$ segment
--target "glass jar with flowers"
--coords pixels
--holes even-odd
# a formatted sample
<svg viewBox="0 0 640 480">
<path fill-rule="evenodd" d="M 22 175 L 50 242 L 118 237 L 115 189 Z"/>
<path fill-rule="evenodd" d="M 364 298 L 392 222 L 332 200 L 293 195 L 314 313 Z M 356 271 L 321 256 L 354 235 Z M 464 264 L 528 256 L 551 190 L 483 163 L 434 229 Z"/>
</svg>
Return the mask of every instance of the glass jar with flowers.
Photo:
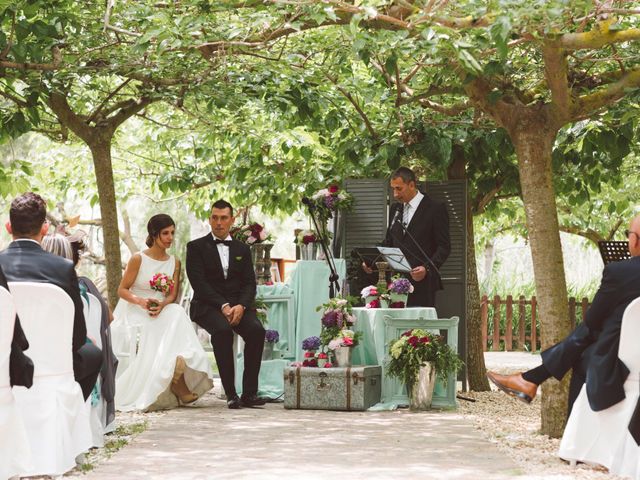
<svg viewBox="0 0 640 480">
<path fill-rule="evenodd" d="M 409 279 L 396 275 L 392 279 L 388 286 L 389 302 L 391 308 L 403 308 L 407 305 L 408 295 L 414 291 L 414 287 L 411 283 Z"/>
<path fill-rule="evenodd" d="M 421 410 L 430 409 L 436 377 L 446 383 L 449 372 L 458 372 L 463 363 L 453 349 L 445 343 L 443 337 L 420 329 L 412 329 L 405 332 L 397 339 L 390 342 L 389 355 L 389 361 L 386 367 L 388 375 L 398 378 L 405 384 L 410 400 L 412 409 Z"/>
<path fill-rule="evenodd" d="M 316 351 L 320 348 L 321 344 L 321 339 L 317 336 L 311 336 L 304 339 L 302 343 L 302 348 L 305 352 L 302 366 L 309 367 L 317 367 Z"/>
<path fill-rule="evenodd" d="M 346 298 L 337 297 L 331 299 L 326 303 L 316 309 L 322 311 L 321 324 L 322 322 L 320 337 L 322 344 L 332 351 L 337 365 L 341 367 L 346 366 L 350 366 L 351 362 L 352 347 L 356 346 L 361 335 L 361 332 L 355 332 L 351 329 L 355 323 L 356 319 L 352 312 L 352 306 L 350 300 Z"/>
<path fill-rule="evenodd" d="M 311 229 L 297 231 L 295 243 L 300 248 L 300 258 L 303 260 L 315 260 L 317 256 L 319 238 L 316 232 Z"/>
<path fill-rule="evenodd" d="M 265 334 L 265 340 L 262 357 L 262 361 L 268 360 L 272 360 L 275 346 L 279 340 L 279 331 L 271 329 L 266 329 Z"/>
</svg>

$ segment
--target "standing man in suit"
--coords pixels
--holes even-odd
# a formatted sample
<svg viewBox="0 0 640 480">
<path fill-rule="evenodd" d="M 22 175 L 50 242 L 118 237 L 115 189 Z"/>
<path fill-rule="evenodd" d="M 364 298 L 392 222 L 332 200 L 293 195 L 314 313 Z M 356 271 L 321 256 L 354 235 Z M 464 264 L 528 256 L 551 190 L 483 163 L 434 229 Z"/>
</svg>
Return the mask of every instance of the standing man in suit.
<svg viewBox="0 0 640 480">
<path fill-rule="evenodd" d="M 223 199 L 213 203 L 209 220 L 212 232 L 187 244 L 186 268 L 187 275 L 194 291 L 190 312 L 192 320 L 209 332 L 222 383 L 227 397 L 228 409 L 264 405 L 266 400 L 257 396 L 259 371 L 264 343 L 265 331 L 253 308 L 256 292 L 256 280 L 249 247 L 245 244 L 233 239 L 229 233 L 234 222 L 233 207 Z M 235 387 L 235 363 L 233 353 L 233 332 L 241 336 L 245 342 L 242 398 L 238 397 Z"/>
<path fill-rule="evenodd" d="M 416 177 L 413 171 L 406 167 L 400 167 L 392 175 L 390 183 L 394 198 L 398 202 L 391 207 L 389 224 L 383 246 L 400 248 L 411 266 L 410 279 L 415 291 L 409 295 L 407 306 L 435 307 L 436 292 L 443 288 L 438 270 L 449 256 L 450 250 L 449 221 L 448 213 L 445 205 L 432 199 L 418 190 Z M 373 271 L 363 263 L 363 268 L 368 274 Z"/>
<path fill-rule="evenodd" d="M 87 399 L 96 382 L 102 363 L 102 351 L 88 340 L 78 280 L 75 270 L 71 261 L 44 251 L 40 245 L 43 236 L 47 233 L 49 225 L 46 219 L 46 204 L 40 196 L 32 192 L 28 192 L 13 199 L 10 208 L 10 230 L 13 240 L 5 251 L 0 252 L 0 266 L 9 282 L 35 282 L 52 284 L 61 288 L 70 296 L 75 308 L 72 344 L 74 377 L 81 387 L 85 400 Z"/>
<path fill-rule="evenodd" d="M 632 258 L 607 264 L 604 269 L 601 284 L 586 314 L 585 320 L 571 333 L 565 339 L 541 353 L 542 365 L 526 372 L 503 376 L 493 372 L 487 372 L 488 378 L 503 391 L 529 404 L 535 396 L 539 385 L 552 376 L 559 380 L 571 369 L 573 369 L 569 394 L 569 412 L 585 381 L 589 404 L 594 411 L 604 410 L 625 398 L 623 385 L 629 373 L 628 368 L 618 359 L 618 350 L 622 317 L 625 309 L 635 298 L 640 297 L 640 216 L 636 216 L 631 222 L 627 231 L 628 247 Z"/>
<path fill-rule="evenodd" d="M 11 344 L 9 373 L 10 375 L 10 385 L 14 386 L 18 385 L 30 388 L 32 384 L 34 368 L 33 361 L 23 352 L 29 348 L 29 344 L 20 323 L 18 316 L 16 314 L 15 318 L 13 336 Z M 8 284 L 5 275 L 0 267 L 0 285 L 9 291 Z"/>
</svg>

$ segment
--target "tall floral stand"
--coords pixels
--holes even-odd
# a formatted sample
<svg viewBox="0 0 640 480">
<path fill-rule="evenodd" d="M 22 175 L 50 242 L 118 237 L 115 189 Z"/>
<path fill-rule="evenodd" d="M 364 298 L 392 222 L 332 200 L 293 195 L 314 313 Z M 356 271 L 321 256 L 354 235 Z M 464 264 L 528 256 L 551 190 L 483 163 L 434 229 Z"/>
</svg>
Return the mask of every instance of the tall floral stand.
<svg viewBox="0 0 640 480">
<path fill-rule="evenodd" d="M 271 261 L 270 252 L 274 244 L 262 243 L 257 243 L 250 246 L 257 284 L 262 285 L 270 281 L 271 277 Z"/>
<path fill-rule="evenodd" d="M 431 407 L 432 401 L 436 378 L 436 371 L 433 363 L 427 362 L 420 367 L 416 381 L 411 390 L 410 396 L 410 410 L 429 410 Z"/>
</svg>

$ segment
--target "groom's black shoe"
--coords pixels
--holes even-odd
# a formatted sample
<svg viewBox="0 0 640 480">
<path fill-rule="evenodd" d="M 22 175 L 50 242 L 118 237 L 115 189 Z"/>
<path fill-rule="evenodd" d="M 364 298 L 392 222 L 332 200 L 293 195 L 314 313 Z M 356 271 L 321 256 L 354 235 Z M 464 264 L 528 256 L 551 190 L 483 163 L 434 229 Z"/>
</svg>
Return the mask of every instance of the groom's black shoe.
<svg viewBox="0 0 640 480">
<path fill-rule="evenodd" d="M 240 409 L 241 407 L 241 402 L 240 398 L 236 395 L 235 396 L 231 398 L 227 401 L 227 405 L 229 409 Z"/>
<path fill-rule="evenodd" d="M 242 406 L 247 407 L 252 407 L 261 406 L 265 405 L 267 401 L 265 398 L 259 397 L 256 395 L 250 395 L 246 396 L 242 396 L 241 400 Z"/>
</svg>

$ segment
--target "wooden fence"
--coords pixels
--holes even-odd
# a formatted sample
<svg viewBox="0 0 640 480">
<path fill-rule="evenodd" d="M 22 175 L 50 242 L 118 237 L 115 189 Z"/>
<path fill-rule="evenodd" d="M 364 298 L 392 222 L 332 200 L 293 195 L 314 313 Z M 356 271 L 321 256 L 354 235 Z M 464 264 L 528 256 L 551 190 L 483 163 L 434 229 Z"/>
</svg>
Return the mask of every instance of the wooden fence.
<svg viewBox="0 0 640 480">
<path fill-rule="evenodd" d="M 521 296 L 515 301 L 510 294 L 505 300 L 496 295 L 491 301 L 485 294 L 481 299 L 482 342 L 485 351 L 536 351 L 540 349 L 539 331 L 539 321 L 537 307 L 537 301 L 535 296 L 528 300 Z M 569 300 L 569 316 L 574 327 L 579 321 L 584 321 L 587 309 L 590 304 L 587 298 L 583 298 L 579 301 L 572 297 Z"/>
</svg>

